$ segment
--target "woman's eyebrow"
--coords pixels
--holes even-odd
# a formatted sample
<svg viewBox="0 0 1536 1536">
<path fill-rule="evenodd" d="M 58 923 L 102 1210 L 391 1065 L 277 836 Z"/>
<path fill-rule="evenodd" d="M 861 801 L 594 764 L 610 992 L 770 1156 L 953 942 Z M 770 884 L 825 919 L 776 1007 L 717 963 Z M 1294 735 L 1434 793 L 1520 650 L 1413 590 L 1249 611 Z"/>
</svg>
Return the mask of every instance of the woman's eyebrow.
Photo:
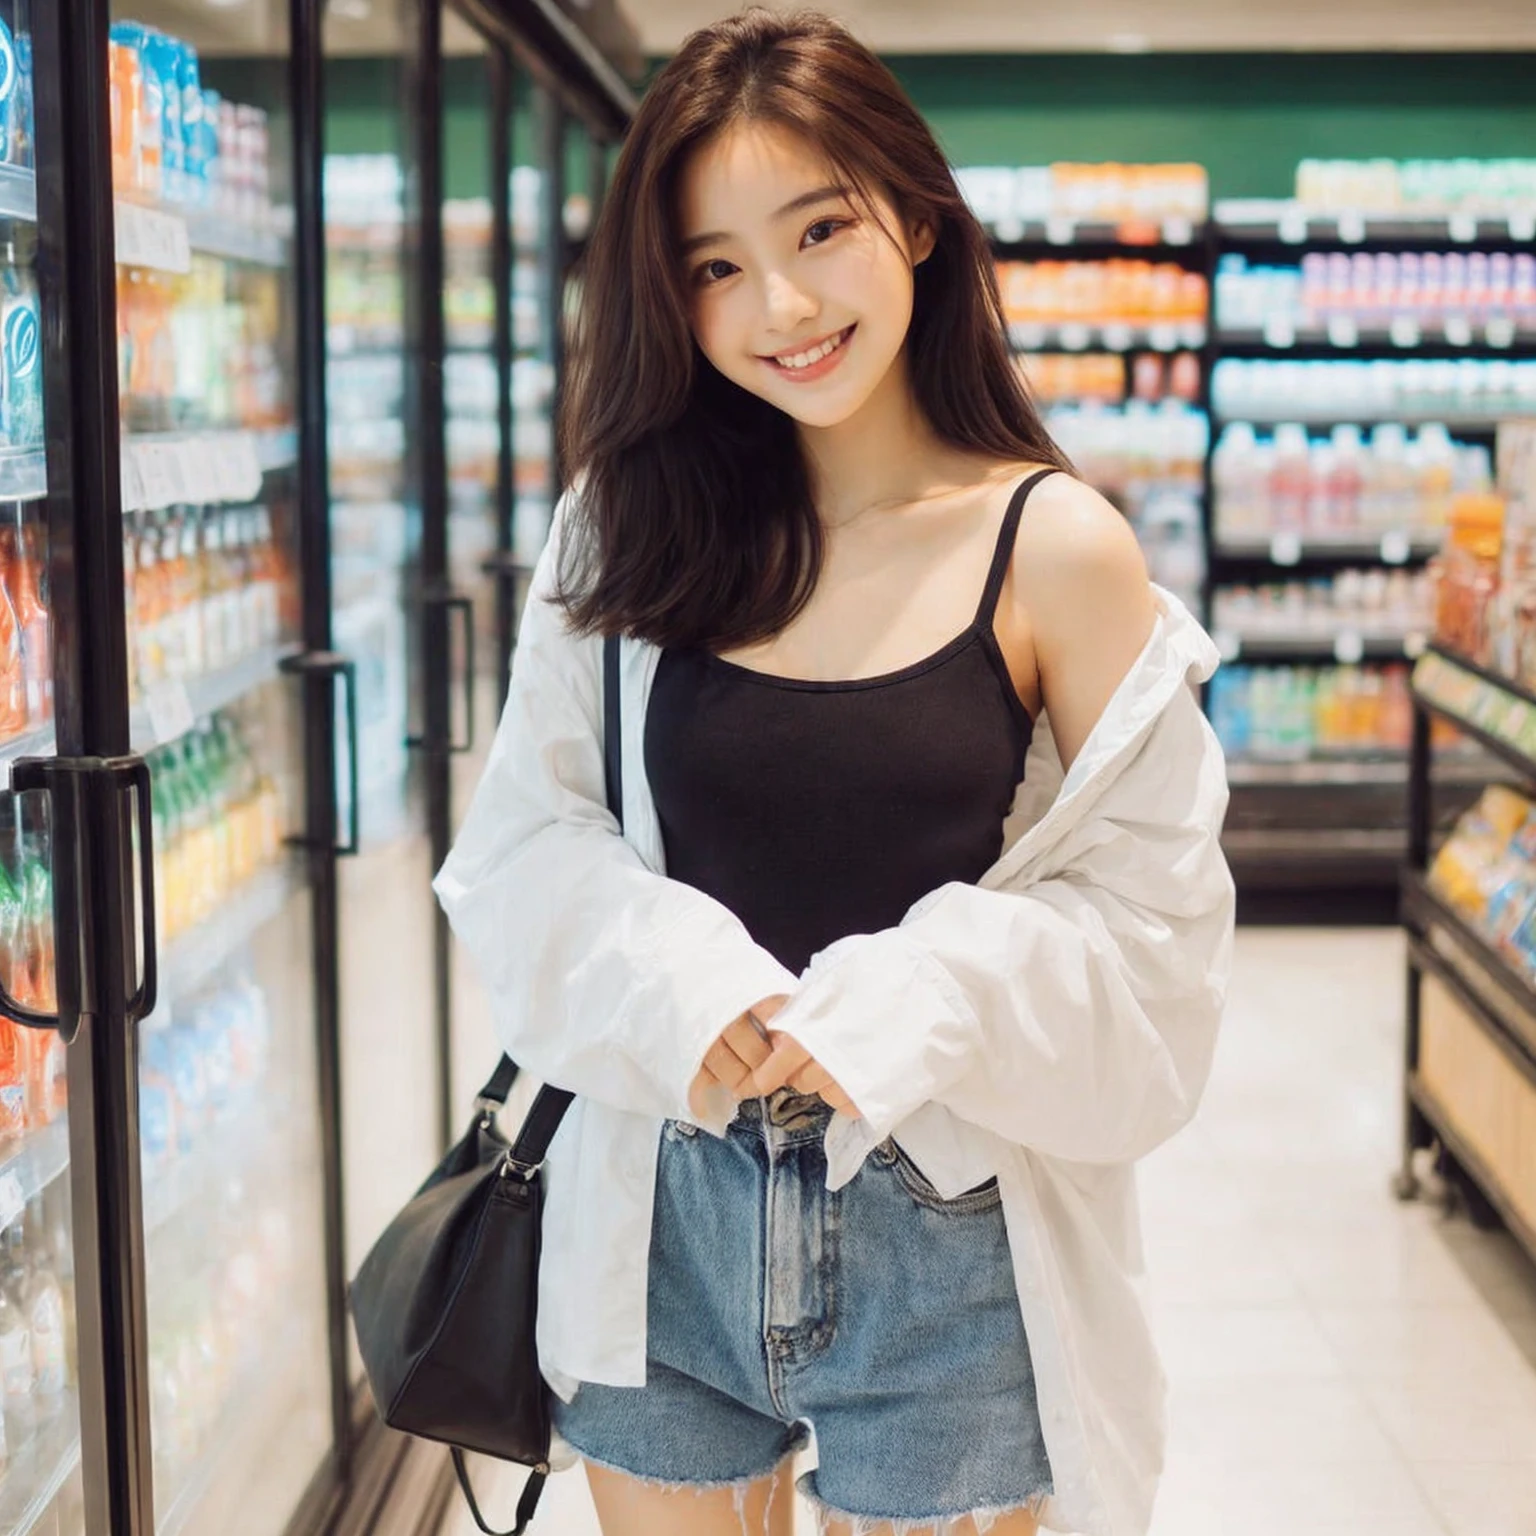
<svg viewBox="0 0 1536 1536">
<path fill-rule="evenodd" d="M 776 222 L 815 204 L 834 199 L 847 199 L 850 190 L 845 186 L 829 185 L 802 194 L 780 208 L 770 218 Z M 687 255 L 706 245 L 725 241 L 729 236 L 721 232 L 709 232 L 692 236 L 683 241 L 681 247 L 682 254 Z"/>
</svg>

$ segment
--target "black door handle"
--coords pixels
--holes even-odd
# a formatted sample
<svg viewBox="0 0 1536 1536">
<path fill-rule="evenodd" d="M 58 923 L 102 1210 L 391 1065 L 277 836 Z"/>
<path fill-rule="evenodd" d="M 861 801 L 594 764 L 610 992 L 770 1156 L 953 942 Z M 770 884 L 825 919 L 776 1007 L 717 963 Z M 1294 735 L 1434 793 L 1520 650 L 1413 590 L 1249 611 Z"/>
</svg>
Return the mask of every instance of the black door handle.
<svg viewBox="0 0 1536 1536">
<path fill-rule="evenodd" d="M 464 740 L 458 743 L 452 739 L 452 723 L 448 722 L 449 739 L 445 742 L 437 742 L 424 735 L 407 736 L 406 745 L 413 749 L 436 749 L 452 755 L 462 755 L 473 751 L 475 739 L 475 705 L 476 647 L 473 602 L 471 598 L 439 589 L 425 593 L 422 600 L 426 607 L 439 607 L 448 612 L 456 611 L 462 614 L 464 623 L 464 684 L 465 730 Z"/>
<path fill-rule="evenodd" d="M 356 856 L 360 849 L 360 791 L 358 694 L 355 661 L 337 652 L 315 650 L 283 659 L 279 668 L 289 675 L 322 675 L 342 681 L 346 706 L 349 792 L 348 838 L 346 842 L 331 845 L 337 856 Z M 291 846 L 312 847 L 310 838 L 291 837 L 286 840 Z"/>
</svg>

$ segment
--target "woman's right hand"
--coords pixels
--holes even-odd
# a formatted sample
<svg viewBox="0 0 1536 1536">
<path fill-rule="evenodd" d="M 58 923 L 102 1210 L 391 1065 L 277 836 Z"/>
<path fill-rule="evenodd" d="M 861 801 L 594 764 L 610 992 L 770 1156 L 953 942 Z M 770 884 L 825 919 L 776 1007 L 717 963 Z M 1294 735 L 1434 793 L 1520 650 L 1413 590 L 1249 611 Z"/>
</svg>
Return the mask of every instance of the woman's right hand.
<svg viewBox="0 0 1536 1536">
<path fill-rule="evenodd" d="M 749 1014 L 754 1014 L 765 1028 L 788 1001 L 788 995 L 782 994 L 765 998 L 729 1024 L 706 1054 L 703 1063 L 690 1088 L 688 1097 L 691 1111 L 702 1120 L 709 1114 L 702 1098 L 710 1086 L 718 1083 L 737 1101 L 757 1095 L 752 1079 L 752 1073 L 770 1057 L 773 1046 L 755 1027 Z"/>
</svg>

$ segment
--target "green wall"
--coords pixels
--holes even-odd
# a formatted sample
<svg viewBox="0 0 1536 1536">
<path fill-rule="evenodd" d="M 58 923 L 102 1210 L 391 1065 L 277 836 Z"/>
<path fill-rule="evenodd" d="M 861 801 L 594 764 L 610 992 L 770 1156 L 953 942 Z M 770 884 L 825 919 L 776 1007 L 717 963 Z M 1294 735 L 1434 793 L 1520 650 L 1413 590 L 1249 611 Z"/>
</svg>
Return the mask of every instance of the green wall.
<svg viewBox="0 0 1536 1536">
<path fill-rule="evenodd" d="M 1292 191 L 1296 161 L 1306 157 L 1536 156 L 1536 53 L 1498 55 L 1224 54 L 895 56 L 889 61 L 955 163 L 1028 164 L 1056 160 L 1196 161 L 1208 166 L 1215 196 L 1284 196 Z M 401 71 L 397 62 L 346 58 L 327 64 L 327 149 L 334 152 L 391 152 L 398 148 Z M 479 60 L 455 57 L 445 64 L 445 172 L 449 197 L 482 196 L 486 190 L 485 75 Z M 240 99 L 275 107 L 282 80 L 275 67 L 230 60 L 217 83 Z M 528 160 L 532 127 L 522 99 L 514 127 L 514 154 Z M 579 145 L 573 144 L 568 169 L 572 186 L 585 184 Z"/>
<path fill-rule="evenodd" d="M 1055 56 L 892 57 L 888 62 L 932 125 L 953 163 L 1035 164 L 1057 160 L 1195 161 L 1208 166 L 1215 196 L 1284 196 L 1293 190 L 1296 161 L 1307 158 L 1536 156 L 1536 55 L 1157 54 L 1132 56 L 1074 54 Z"/>
</svg>

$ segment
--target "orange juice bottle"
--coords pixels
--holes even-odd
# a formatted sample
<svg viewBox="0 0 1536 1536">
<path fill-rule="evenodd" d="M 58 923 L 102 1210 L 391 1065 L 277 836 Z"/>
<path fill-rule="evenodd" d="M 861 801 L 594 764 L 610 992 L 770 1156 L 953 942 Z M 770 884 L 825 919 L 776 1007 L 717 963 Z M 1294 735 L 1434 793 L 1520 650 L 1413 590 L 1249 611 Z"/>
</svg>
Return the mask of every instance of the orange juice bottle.
<svg viewBox="0 0 1536 1536">
<path fill-rule="evenodd" d="M 5 572 L 0 568 L 0 740 L 13 738 L 25 732 L 29 725 L 26 696 L 26 680 L 22 649 L 22 634 L 10 593 L 4 579 Z"/>
</svg>

